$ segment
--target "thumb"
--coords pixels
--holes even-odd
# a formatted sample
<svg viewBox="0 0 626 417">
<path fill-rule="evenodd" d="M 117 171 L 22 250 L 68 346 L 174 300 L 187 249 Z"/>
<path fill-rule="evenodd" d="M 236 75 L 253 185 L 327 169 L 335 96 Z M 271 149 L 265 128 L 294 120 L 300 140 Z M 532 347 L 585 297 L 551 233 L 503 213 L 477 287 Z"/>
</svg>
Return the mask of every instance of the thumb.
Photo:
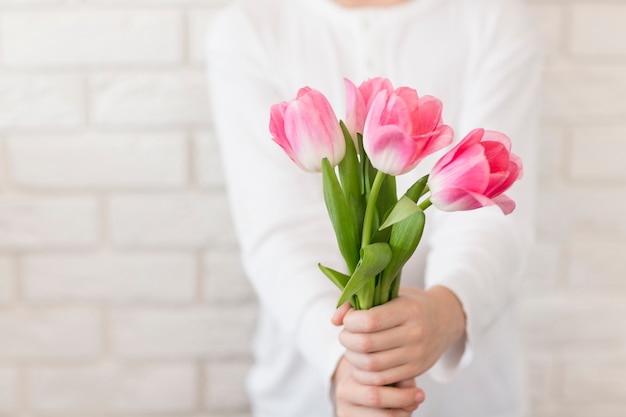
<svg viewBox="0 0 626 417">
<path fill-rule="evenodd" d="M 344 317 L 351 308 L 351 306 L 349 302 L 345 302 L 337 309 L 336 310 L 332 317 L 331 321 L 335 326 L 339 326 L 343 324 Z"/>
<path fill-rule="evenodd" d="M 393 385 L 399 388 L 415 388 L 415 395 L 416 401 L 419 405 L 425 401 L 425 395 L 424 391 L 420 388 L 416 387 L 415 379 L 411 378 L 398 382 Z M 413 411 L 414 409 L 408 409 L 405 411 Z"/>
</svg>

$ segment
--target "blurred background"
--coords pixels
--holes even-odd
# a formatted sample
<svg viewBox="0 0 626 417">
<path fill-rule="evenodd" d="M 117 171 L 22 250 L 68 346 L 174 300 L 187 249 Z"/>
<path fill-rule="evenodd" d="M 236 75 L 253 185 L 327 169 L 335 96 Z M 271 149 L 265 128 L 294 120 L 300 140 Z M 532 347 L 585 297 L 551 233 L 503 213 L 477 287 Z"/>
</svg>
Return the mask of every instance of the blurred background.
<svg viewBox="0 0 626 417">
<path fill-rule="evenodd" d="M 255 319 L 255 298 L 240 269 L 208 107 L 203 51 L 204 36 L 217 9 L 228 0 L 0 0 L 0 416 L 23 417 L 55 416 L 106 417 L 249 417 L 242 381 L 250 363 L 249 342 Z M 543 136 L 540 146 L 540 188 L 537 229 L 539 238 L 520 305 L 529 370 L 534 417 L 625 417 L 626 405 L 626 0 L 531 0 L 530 4 L 545 37 L 548 54 Z"/>
</svg>

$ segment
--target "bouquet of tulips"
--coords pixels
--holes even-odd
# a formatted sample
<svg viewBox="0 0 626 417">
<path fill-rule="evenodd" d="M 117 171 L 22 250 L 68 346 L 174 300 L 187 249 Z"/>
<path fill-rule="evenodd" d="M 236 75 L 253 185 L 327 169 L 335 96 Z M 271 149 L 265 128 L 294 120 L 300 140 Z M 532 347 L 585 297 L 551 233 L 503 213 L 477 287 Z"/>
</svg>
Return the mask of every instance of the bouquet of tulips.
<svg viewBox="0 0 626 417">
<path fill-rule="evenodd" d="M 515 203 L 503 194 L 522 174 L 521 158 L 511 153 L 511 140 L 502 133 L 476 128 L 439 159 L 429 174 L 419 179 L 398 199 L 395 177 L 413 170 L 426 156 L 453 144 L 453 129 L 442 122 L 442 102 L 433 96 L 419 96 L 414 89 L 407 87 L 394 88 L 389 80 L 375 77 L 358 86 L 345 79 L 347 108 L 345 122 L 338 119 L 327 98 L 320 92 L 308 87 L 300 89 L 295 100 L 272 105 L 269 128 L 274 140 L 300 168 L 306 171 L 322 173 L 324 198 L 341 253 L 346 263 L 347 274 L 319 264 L 319 269 L 342 291 L 337 305 L 349 301 L 355 309 L 366 309 L 385 303 L 398 295 L 402 268 L 417 248 L 424 230 L 426 209 L 432 205 L 443 211 L 471 210 L 490 205 L 498 205 L 506 215 L 515 209 Z"/>
</svg>

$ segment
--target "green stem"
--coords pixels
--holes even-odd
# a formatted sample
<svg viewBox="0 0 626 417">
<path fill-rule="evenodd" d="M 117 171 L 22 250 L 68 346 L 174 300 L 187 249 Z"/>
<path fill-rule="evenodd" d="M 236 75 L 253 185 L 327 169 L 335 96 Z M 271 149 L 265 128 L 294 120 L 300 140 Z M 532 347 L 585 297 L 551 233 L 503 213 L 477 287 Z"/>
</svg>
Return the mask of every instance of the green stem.
<svg viewBox="0 0 626 417">
<path fill-rule="evenodd" d="M 376 207 L 376 204 L 381 187 L 386 174 L 381 171 L 377 171 L 377 173 L 371 188 L 365 211 L 361 247 L 369 245 L 371 237 L 373 219 Z"/>
<path fill-rule="evenodd" d="M 424 211 L 429 207 L 433 204 L 432 203 L 429 196 L 429 198 L 427 198 L 419 204 L 419 207 Z"/>
</svg>

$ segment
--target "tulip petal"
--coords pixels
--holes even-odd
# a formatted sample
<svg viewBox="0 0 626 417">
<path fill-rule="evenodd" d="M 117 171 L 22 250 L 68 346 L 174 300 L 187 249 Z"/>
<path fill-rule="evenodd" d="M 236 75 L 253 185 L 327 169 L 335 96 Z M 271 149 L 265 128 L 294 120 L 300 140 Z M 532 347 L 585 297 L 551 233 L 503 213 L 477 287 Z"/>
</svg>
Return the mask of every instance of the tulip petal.
<svg viewBox="0 0 626 417">
<path fill-rule="evenodd" d="M 414 142 L 407 134 L 394 125 L 389 125 L 378 128 L 373 135 L 369 135 L 364 143 L 366 153 L 370 156 L 370 160 L 373 166 L 379 170 L 391 175 L 398 175 L 413 167 L 409 167 L 414 151 Z"/>
<path fill-rule="evenodd" d="M 363 129 L 367 112 L 367 108 L 365 100 L 359 89 L 351 81 L 344 77 L 344 81 L 346 90 L 346 126 L 351 135 L 355 138 L 357 133 L 363 133 Z"/>
<path fill-rule="evenodd" d="M 500 207 L 500 208 L 505 215 L 507 215 L 511 213 L 515 209 L 516 205 L 514 201 L 507 196 L 503 194 L 501 194 L 493 198 L 493 202 Z"/>
<path fill-rule="evenodd" d="M 474 129 L 464 138 L 438 160 L 432 170 L 430 175 L 436 175 L 436 173 L 455 159 L 456 159 L 458 153 L 462 152 L 465 148 L 475 143 L 479 143 L 484 131 L 483 129 Z"/>
<path fill-rule="evenodd" d="M 412 113 L 413 129 L 413 134 L 418 135 L 422 135 L 433 131 L 440 125 L 443 107 L 442 102 L 436 98 L 431 96 L 425 96 L 419 99 L 419 100 L 417 109 Z"/>
<path fill-rule="evenodd" d="M 455 188 L 464 189 L 470 191 L 483 192 L 488 185 L 489 173 L 489 166 L 484 156 L 484 149 L 479 144 L 475 144 L 464 149 L 458 154 L 454 162 L 450 163 L 438 171 L 433 170 L 429 180 L 429 187 L 435 193 L 450 188 Z"/>
<path fill-rule="evenodd" d="M 433 193 L 431 197 L 431 203 L 441 210 L 450 212 L 455 211 L 461 211 L 472 210 L 495 204 L 496 203 L 492 200 L 479 193 L 475 193 L 461 188 L 446 188 L 445 192 L 437 193 Z"/>
</svg>

